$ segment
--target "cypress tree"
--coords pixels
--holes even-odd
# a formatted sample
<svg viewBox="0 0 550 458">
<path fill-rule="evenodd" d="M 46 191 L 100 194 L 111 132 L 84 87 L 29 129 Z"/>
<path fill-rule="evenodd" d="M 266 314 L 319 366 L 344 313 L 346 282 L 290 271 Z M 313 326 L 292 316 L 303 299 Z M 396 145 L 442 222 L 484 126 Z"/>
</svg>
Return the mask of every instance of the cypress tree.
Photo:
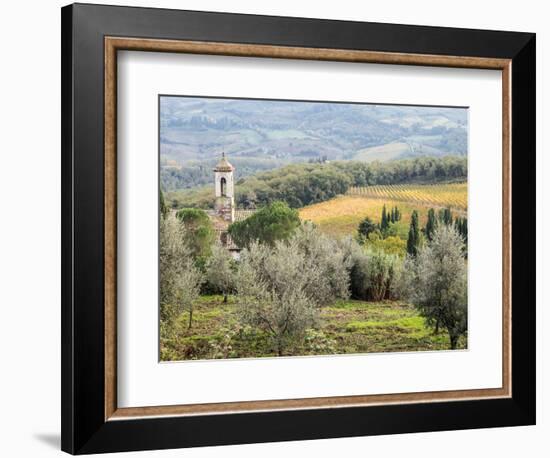
<svg viewBox="0 0 550 458">
<path fill-rule="evenodd" d="M 462 239 L 464 243 L 464 255 L 466 259 L 468 256 L 467 248 L 468 246 L 468 237 L 467 218 L 465 217 L 457 217 L 454 226 L 456 231 L 460 236 Z"/>
<path fill-rule="evenodd" d="M 445 220 L 445 211 L 444 209 L 440 209 L 438 212 L 438 219 L 437 217 L 438 223 L 444 224 Z"/>
<path fill-rule="evenodd" d="M 399 211 L 397 207 L 394 207 L 393 211 L 394 217 L 394 221 L 392 222 L 395 222 L 399 221 Z"/>
<path fill-rule="evenodd" d="M 431 207 L 428 212 L 427 219 L 427 221 L 425 229 L 425 233 L 428 240 L 431 241 L 433 237 L 434 232 L 437 226 L 437 221 L 435 215 L 435 210 Z"/>
<path fill-rule="evenodd" d="M 452 213 L 450 208 L 440 209 L 438 216 L 438 220 L 443 224 L 448 226 L 452 225 L 453 221 L 453 218 Z"/>
<path fill-rule="evenodd" d="M 461 236 L 463 235 L 462 222 L 462 218 L 459 217 L 455 219 L 454 226 L 456 232 Z"/>
<path fill-rule="evenodd" d="M 447 226 L 451 226 L 453 222 L 453 220 L 452 213 L 450 208 L 446 208 L 445 211 L 445 221 L 444 221 Z"/>
<path fill-rule="evenodd" d="M 381 226 L 381 231 L 385 231 L 388 228 L 389 224 L 388 217 L 385 204 L 384 205 L 382 211 L 380 228 Z"/>
<path fill-rule="evenodd" d="M 407 251 L 409 255 L 413 256 L 417 255 L 420 242 L 420 235 L 418 219 L 418 214 L 416 210 L 412 212 L 407 243 Z"/>
<path fill-rule="evenodd" d="M 464 240 L 466 244 L 467 241 L 468 232 L 467 225 L 467 218 L 465 217 L 460 217 L 455 219 L 455 228 L 459 234 Z"/>
<path fill-rule="evenodd" d="M 163 193 L 161 189 L 158 191 L 160 192 L 159 197 L 159 208 L 161 216 L 165 218 L 167 216 L 168 212 L 169 211 L 167 206 L 166 205 Z"/>
</svg>

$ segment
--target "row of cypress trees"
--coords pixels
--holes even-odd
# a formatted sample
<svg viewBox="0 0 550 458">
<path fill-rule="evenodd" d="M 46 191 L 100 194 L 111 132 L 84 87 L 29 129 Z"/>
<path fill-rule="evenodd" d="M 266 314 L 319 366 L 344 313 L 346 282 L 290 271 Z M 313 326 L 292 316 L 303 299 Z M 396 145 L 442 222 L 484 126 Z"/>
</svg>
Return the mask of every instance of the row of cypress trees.
<svg viewBox="0 0 550 458">
<path fill-rule="evenodd" d="M 387 211 L 385 203 L 382 210 L 380 227 L 381 231 L 386 231 L 389 227 L 390 223 L 394 223 L 401 220 L 401 213 L 397 206 L 393 207 L 391 211 Z"/>
<path fill-rule="evenodd" d="M 406 247 L 408 255 L 416 256 L 421 245 L 423 238 L 430 242 L 433 240 L 433 236 L 436 229 L 439 225 L 452 226 L 463 239 L 467 247 L 468 231 L 468 225 L 467 218 L 458 216 L 454 217 L 450 208 L 441 209 L 437 213 L 432 207 L 428 212 L 426 225 L 422 228 L 420 226 L 419 215 L 416 210 L 412 211 Z M 384 203 L 381 216 L 381 221 L 379 225 L 375 224 L 368 216 L 361 222 L 358 228 L 359 235 L 367 239 L 369 234 L 378 229 L 384 234 L 390 228 L 390 224 L 400 221 L 402 217 L 402 213 L 397 206 L 393 207 L 389 211 Z"/>
<path fill-rule="evenodd" d="M 407 243 L 407 251 L 411 256 L 416 256 L 421 242 L 421 232 L 423 232 L 425 237 L 428 241 L 432 241 L 434 233 L 437 227 L 442 224 L 448 226 L 454 226 L 455 230 L 463 239 L 467 247 L 468 235 L 468 225 L 467 218 L 458 216 L 455 219 L 450 208 L 442 209 L 437 214 L 432 207 L 428 212 L 426 225 L 422 230 L 420 229 L 418 213 L 416 210 L 412 212 Z"/>
</svg>

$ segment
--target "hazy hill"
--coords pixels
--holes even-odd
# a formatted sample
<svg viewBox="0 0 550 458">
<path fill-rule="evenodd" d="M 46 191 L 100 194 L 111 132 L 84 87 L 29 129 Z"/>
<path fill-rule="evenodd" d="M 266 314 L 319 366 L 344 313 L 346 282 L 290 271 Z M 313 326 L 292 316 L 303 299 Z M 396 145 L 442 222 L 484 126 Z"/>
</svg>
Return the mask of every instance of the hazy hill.
<svg viewBox="0 0 550 458">
<path fill-rule="evenodd" d="M 223 150 L 237 168 L 238 177 L 248 176 L 258 171 L 272 169 L 293 162 L 306 162 L 323 158 L 329 160 L 342 160 L 353 159 L 362 161 L 383 160 L 422 156 L 467 155 L 467 110 L 454 108 L 274 101 L 238 99 L 223 99 L 184 97 L 162 97 L 160 115 L 161 172 L 163 185 L 167 190 L 194 187 L 211 181 L 211 168 Z"/>
</svg>

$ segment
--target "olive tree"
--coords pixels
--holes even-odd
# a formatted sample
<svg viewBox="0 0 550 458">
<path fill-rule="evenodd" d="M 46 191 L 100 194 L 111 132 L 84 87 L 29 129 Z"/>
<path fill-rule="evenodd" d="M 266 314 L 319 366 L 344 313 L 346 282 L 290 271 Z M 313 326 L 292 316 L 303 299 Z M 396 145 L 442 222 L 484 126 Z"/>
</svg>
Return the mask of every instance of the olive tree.
<svg viewBox="0 0 550 458">
<path fill-rule="evenodd" d="M 224 303 L 227 303 L 228 295 L 233 291 L 235 284 L 235 263 L 227 250 L 219 244 L 215 244 L 212 248 L 212 254 L 206 264 L 206 276 L 211 287 L 222 294 Z"/>
<path fill-rule="evenodd" d="M 362 246 L 350 237 L 347 237 L 339 240 L 339 247 L 344 256 L 345 263 L 348 269 L 349 283 L 349 291 L 352 298 L 357 299 L 366 299 L 369 285 L 368 256 Z"/>
<path fill-rule="evenodd" d="M 397 297 L 398 281 L 401 271 L 402 262 L 399 256 L 392 254 L 388 254 L 381 250 L 373 250 L 369 249 L 366 253 L 367 259 L 367 270 L 366 274 L 367 278 L 367 295 L 366 299 L 374 301 L 381 301 L 385 299 L 391 299 Z"/>
<path fill-rule="evenodd" d="M 349 275 L 348 271 L 350 264 L 338 242 L 322 233 L 312 223 L 306 223 L 301 226 L 292 239 L 293 246 L 304 255 L 302 270 L 307 277 L 306 290 L 307 295 L 312 298 L 317 305 L 321 306 L 329 304 L 338 299 L 347 299 L 349 295 Z"/>
<path fill-rule="evenodd" d="M 238 314 L 241 322 L 261 329 L 268 333 L 273 340 L 279 356 L 283 355 L 289 345 L 304 336 L 305 331 L 317 323 L 319 310 L 313 299 L 306 294 L 308 279 L 302 267 L 305 260 L 304 253 L 296 250 L 296 242 L 287 243 L 277 242 L 274 248 L 254 242 L 242 252 L 237 279 L 237 294 Z"/>
<path fill-rule="evenodd" d="M 415 259 L 409 258 L 403 271 L 407 272 L 404 289 L 410 300 L 417 308 L 429 326 L 435 327 L 442 326 L 447 330 L 449 336 L 451 349 L 456 349 L 459 338 L 467 332 L 467 265 L 463 255 L 464 243 L 462 238 L 452 226 L 440 225 L 433 233 L 432 240 L 420 249 Z"/>
<path fill-rule="evenodd" d="M 340 248 L 343 252 L 349 276 L 351 296 L 355 299 L 365 300 L 380 301 L 386 299 L 395 299 L 399 297 L 400 291 L 402 264 L 401 258 L 397 255 L 386 253 L 384 250 L 375 248 L 365 248 L 349 237 L 339 242 Z"/>
<path fill-rule="evenodd" d="M 200 292 L 200 288 L 203 280 L 203 275 L 194 265 L 191 251 L 185 242 L 186 238 L 185 229 L 182 223 L 172 214 L 160 219 L 160 243 L 159 262 L 161 321 L 167 325 L 184 311 L 189 312 L 189 328 L 192 324 L 193 306 Z"/>
<path fill-rule="evenodd" d="M 345 254 L 340 248 L 337 242 L 322 235 L 313 225 L 305 224 L 290 239 L 277 241 L 273 246 L 255 242 L 242 252 L 236 284 L 239 315 L 242 322 L 262 329 L 272 336 L 279 354 L 283 354 L 290 344 L 303 337 L 306 330 L 316 325 L 321 307 L 341 298 L 349 298 L 349 281 L 348 266 Z"/>
</svg>

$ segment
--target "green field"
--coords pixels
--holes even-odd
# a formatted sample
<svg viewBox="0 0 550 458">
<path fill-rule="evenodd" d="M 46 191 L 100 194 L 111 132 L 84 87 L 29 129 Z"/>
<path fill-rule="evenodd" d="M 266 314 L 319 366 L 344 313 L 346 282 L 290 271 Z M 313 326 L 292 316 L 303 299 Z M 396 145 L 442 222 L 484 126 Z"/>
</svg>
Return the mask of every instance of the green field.
<svg viewBox="0 0 550 458">
<path fill-rule="evenodd" d="M 361 301 L 347 300 L 322 309 L 320 329 L 308 331 L 302 344 L 293 348 L 293 353 L 285 356 L 298 355 L 343 354 L 378 352 L 448 350 L 448 337 L 445 331 L 437 334 L 424 326 L 424 321 L 411 306 L 398 302 L 387 301 L 374 303 Z M 234 299 L 230 297 L 228 303 L 224 304 L 221 296 L 200 296 L 194 312 L 192 329 L 188 329 L 188 313 L 183 313 L 169 332 L 169 336 L 161 339 L 161 360 L 168 361 L 192 359 L 270 357 L 278 355 L 266 333 L 239 325 L 236 316 Z M 460 342 L 460 349 L 465 347 L 465 339 Z"/>
</svg>

